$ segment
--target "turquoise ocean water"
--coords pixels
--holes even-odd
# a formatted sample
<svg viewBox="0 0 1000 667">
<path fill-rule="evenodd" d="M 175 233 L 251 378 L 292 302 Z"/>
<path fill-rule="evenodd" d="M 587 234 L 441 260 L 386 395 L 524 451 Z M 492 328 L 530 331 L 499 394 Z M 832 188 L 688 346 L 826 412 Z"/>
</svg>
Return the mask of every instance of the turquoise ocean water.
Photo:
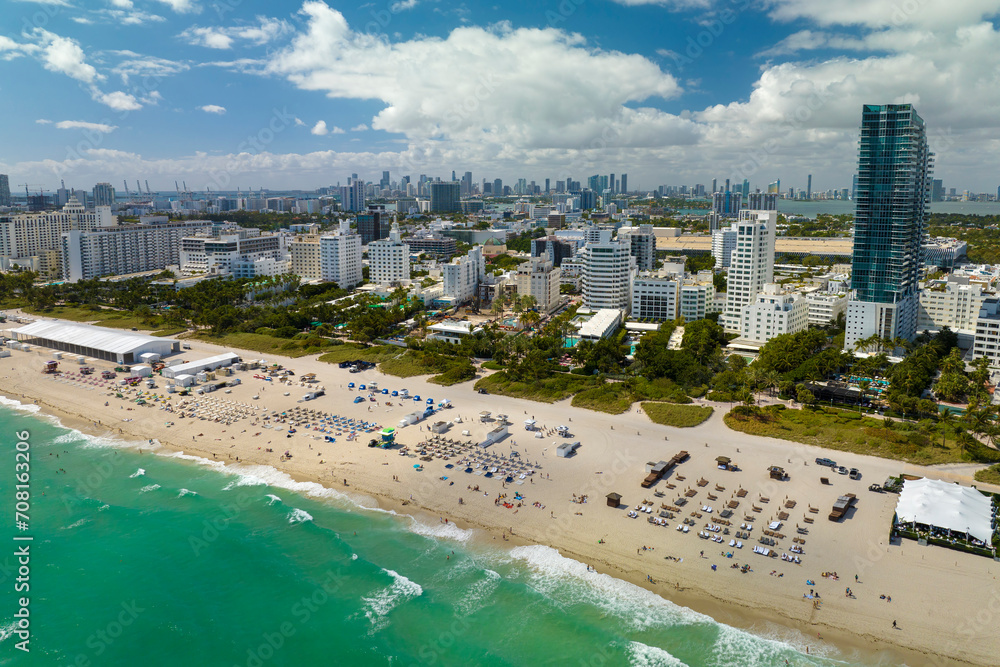
<svg viewBox="0 0 1000 667">
<path fill-rule="evenodd" d="M 423 525 L 410 518 L 360 507 L 335 491 L 295 481 L 267 467 L 224 469 L 202 460 L 143 452 L 67 430 L 24 409 L 0 408 L 0 665 L 245 665 L 603 665 L 726 666 L 863 664 L 842 655 L 806 656 L 800 634 L 778 628 L 753 634 L 726 626 L 625 582 L 594 572 L 544 546 L 501 548 L 469 541 L 470 534 L 451 525 Z M 30 654 L 17 650 L 14 541 L 14 432 L 30 431 L 32 487 L 31 534 Z"/>
</svg>

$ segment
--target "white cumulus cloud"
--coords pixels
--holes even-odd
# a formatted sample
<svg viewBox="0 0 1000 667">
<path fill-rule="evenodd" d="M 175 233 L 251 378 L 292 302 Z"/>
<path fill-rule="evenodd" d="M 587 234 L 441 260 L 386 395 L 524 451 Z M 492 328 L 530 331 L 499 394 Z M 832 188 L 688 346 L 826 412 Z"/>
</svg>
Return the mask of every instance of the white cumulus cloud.
<svg viewBox="0 0 1000 667">
<path fill-rule="evenodd" d="M 311 130 L 311 134 L 319 136 L 323 136 L 329 133 L 325 120 L 319 120 L 314 126 Z"/>
<path fill-rule="evenodd" d="M 106 93 L 96 90 L 92 93 L 95 100 L 117 111 L 131 111 L 141 109 L 142 105 L 138 99 L 133 95 L 122 91 L 117 91 Z"/>
<path fill-rule="evenodd" d="M 64 37 L 40 28 L 36 28 L 30 34 L 38 48 L 31 46 L 27 49 L 34 52 L 47 70 L 64 74 L 79 81 L 90 83 L 103 78 L 92 65 L 88 64 L 84 53 L 78 42 L 70 38 Z"/>
<path fill-rule="evenodd" d="M 54 126 L 59 129 L 83 129 L 107 134 L 113 132 L 118 126 L 101 123 L 97 123 L 81 121 L 74 121 L 66 120 L 54 123 Z"/>
<path fill-rule="evenodd" d="M 223 115 L 227 111 L 225 107 L 217 105 L 205 105 L 198 108 L 207 113 L 219 115 Z"/>
<path fill-rule="evenodd" d="M 308 1 L 302 6 L 308 28 L 271 57 L 265 72 L 283 76 L 302 89 L 320 91 L 333 98 L 378 99 L 386 105 L 368 124 L 371 128 L 401 134 L 414 143 L 442 139 L 469 146 L 490 145 L 496 154 L 547 148 L 584 148 L 596 141 L 609 141 L 619 146 L 683 145 L 695 141 L 700 131 L 695 123 L 641 104 L 647 100 L 675 98 L 681 91 L 676 79 L 643 56 L 603 50 L 588 44 L 582 36 L 556 29 L 514 28 L 505 23 L 489 27 L 461 27 L 442 38 L 420 37 L 395 43 L 351 29 L 343 15 L 321 2 Z"/>
<path fill-rule="evenodd" d="M 205 27 L 193 26 L 181 33 L 180 37 L 192 45 L 200 46 L 217 49 L 230 49 L 237 41 L 242 41 L 258 46 L 271 42 L 291 32 L 292 28 L 288 22 L 283 20 L 258 16 L 256 24 L 242 24 L 230 27 Z"/>
</svg>

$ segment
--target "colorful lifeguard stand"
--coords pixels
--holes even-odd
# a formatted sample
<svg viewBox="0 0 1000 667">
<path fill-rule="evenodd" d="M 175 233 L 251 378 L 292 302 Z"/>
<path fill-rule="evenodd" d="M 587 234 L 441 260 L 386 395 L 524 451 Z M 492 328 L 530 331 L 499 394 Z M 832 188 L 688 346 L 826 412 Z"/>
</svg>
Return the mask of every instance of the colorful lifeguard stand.
<svg viewBox="0 0 1000 667">
<path fill-rule="evenodd" d="M 383 448 L 394 444 L 395 432 L 395 428 L 390 427 L 386 427 L 381 430 L 380 434 Z"/>
</svg>

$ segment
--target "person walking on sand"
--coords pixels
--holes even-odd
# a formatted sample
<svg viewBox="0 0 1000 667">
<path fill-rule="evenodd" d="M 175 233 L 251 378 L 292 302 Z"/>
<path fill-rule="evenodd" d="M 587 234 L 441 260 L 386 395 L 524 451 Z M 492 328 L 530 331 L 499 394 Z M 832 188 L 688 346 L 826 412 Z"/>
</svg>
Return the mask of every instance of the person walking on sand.
<svg viewBox="0 0 1000 667">
<path fill-rule="evenodd" d="M 897 623 L 896 620 L 893 620 L 892 625 L 893 629 L 898 629 Z"/>
</svg>

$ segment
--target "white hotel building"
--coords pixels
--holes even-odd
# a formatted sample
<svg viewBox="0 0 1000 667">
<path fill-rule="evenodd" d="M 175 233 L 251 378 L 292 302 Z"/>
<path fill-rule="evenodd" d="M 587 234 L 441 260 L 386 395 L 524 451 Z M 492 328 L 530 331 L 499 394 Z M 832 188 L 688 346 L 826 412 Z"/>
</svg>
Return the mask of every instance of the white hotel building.
<svg viewBox="0 0 1000 667">
<path fill-rule="evenodd" d="M 809 304 L 801 293 L 784 293 L 778 284 L 767 284 L 755 297 L 754 302 L 744 308 L 740 336 L 742 340 L 765 343 L 775 336 L 802 331 L 808 327 Z"/>
<path fill-rule="evenodd" d="M 401 240 L 398 223 L 393 222 L 388 238 L 374 241 L 368 244 L 369 277 L 373 283 L 384 286 L 397 285 L 410 279 L 410 250 L 409 245 Z"/>
<path fill-rule="evenodd" d="M 969 335 L 975 331 L 983 301 L 992 294 L 984 293 L 982 284 L 977 283 L 963 284 L 948 282 L 940 288 L 922 288 L 918 294 L 917 333 L 927 330 L 937 332 L 946 326 L 955 331 Z"/>
<path fill-rule="evenodd" d="M 15 214 L 0 217 L 0 270 L 10 270 L 16 266 L 38 271 L 47 278 L 66 277 L 59 255 L 62 251 L 62 234 L 76 230 L 88 232 L 98 228 L 117 226 L 117 218 L 111 212 L 111 206 L 100 206 L 92 211 L 86 210 L 75 197 L 71 197 L 60 211 Z"/>
<path fill-rule="evenodd" d="M 731 263 L 727 278 L 728 284 L 725 310 L 720 318 L 720 323 L 728 333 L 739 333 L 743 330 L 743 310 L 753 302 L 757 293 L 763 290 L 765 284 L 773 283 L 773 273 L 777 212 L 772 210 L 739 210 L 739 220 L 731 225 L 737 235 L 736 246 L 731 255 Z"/>
<path fill-rule="evenodd" d="M 612 242 L 588 242 L 579 253 L 583 263 L 583 307 L 594 310 L 607 309 L 618 309 L 628 312 L 630 308 L 631 287 L 632 279 L 635 274 L 635 259 L 631 254 L 631 243 Z"/>
<path fill-rule="evenodd" d="M 180 263 L 181 239 L 199 232 L 209 232 L 212 228 L 212 221 L 180 221 L 152 224 L 125 225 L 96 229 L 90 231 L 74 230 L 61 234 L 61 257 L 63 278 L 71 282 L 112 275 L 122 275 L 146 271 L 161 270 Z"/>
<path fill-rule="evenodd" d="M 361 237 L 357 234 L 350 231 L 350 221 L 341 221 L 339 231 L 332 235 L 325 235 L 320 237 L 320 266 L 321 280 L 329 282 L 334 282 L 343 289 L 350 289 L 362 282 L 362 252 Z"/>
<path fill-rule="evenodd" d="M 443 290 L 443 296 L 456 305 L 470 300 L 475 297 L 480 282 L 485 280 L 485 259 L 480 245 L 469 250 L 466 256 L 457 258 L 450 263 L 442 266 Z"/>
<path fill-rule="evenodd" d="M 228 275 L 238 278 L 251 278 L 284 274 L 290 270 L 284 236 L 275 234 L 258 235 L 242 230 L 236 234 L 224 234 L 217 237 L 203 236 L 183 238 L 181 242 L 180 267 L 183 272 Z"/>
<path fill-rule="evenodd" d="M 543 313 L 552 312 L 560 303 L 561 268 L 554 266 L 552 262 L 542 257 L 532 257 L 529 261 L 518 266 L 516 277 L 517 290 L 518 296 L 532 296 L 537 304 L 539 310 Z"/>
</svg>

